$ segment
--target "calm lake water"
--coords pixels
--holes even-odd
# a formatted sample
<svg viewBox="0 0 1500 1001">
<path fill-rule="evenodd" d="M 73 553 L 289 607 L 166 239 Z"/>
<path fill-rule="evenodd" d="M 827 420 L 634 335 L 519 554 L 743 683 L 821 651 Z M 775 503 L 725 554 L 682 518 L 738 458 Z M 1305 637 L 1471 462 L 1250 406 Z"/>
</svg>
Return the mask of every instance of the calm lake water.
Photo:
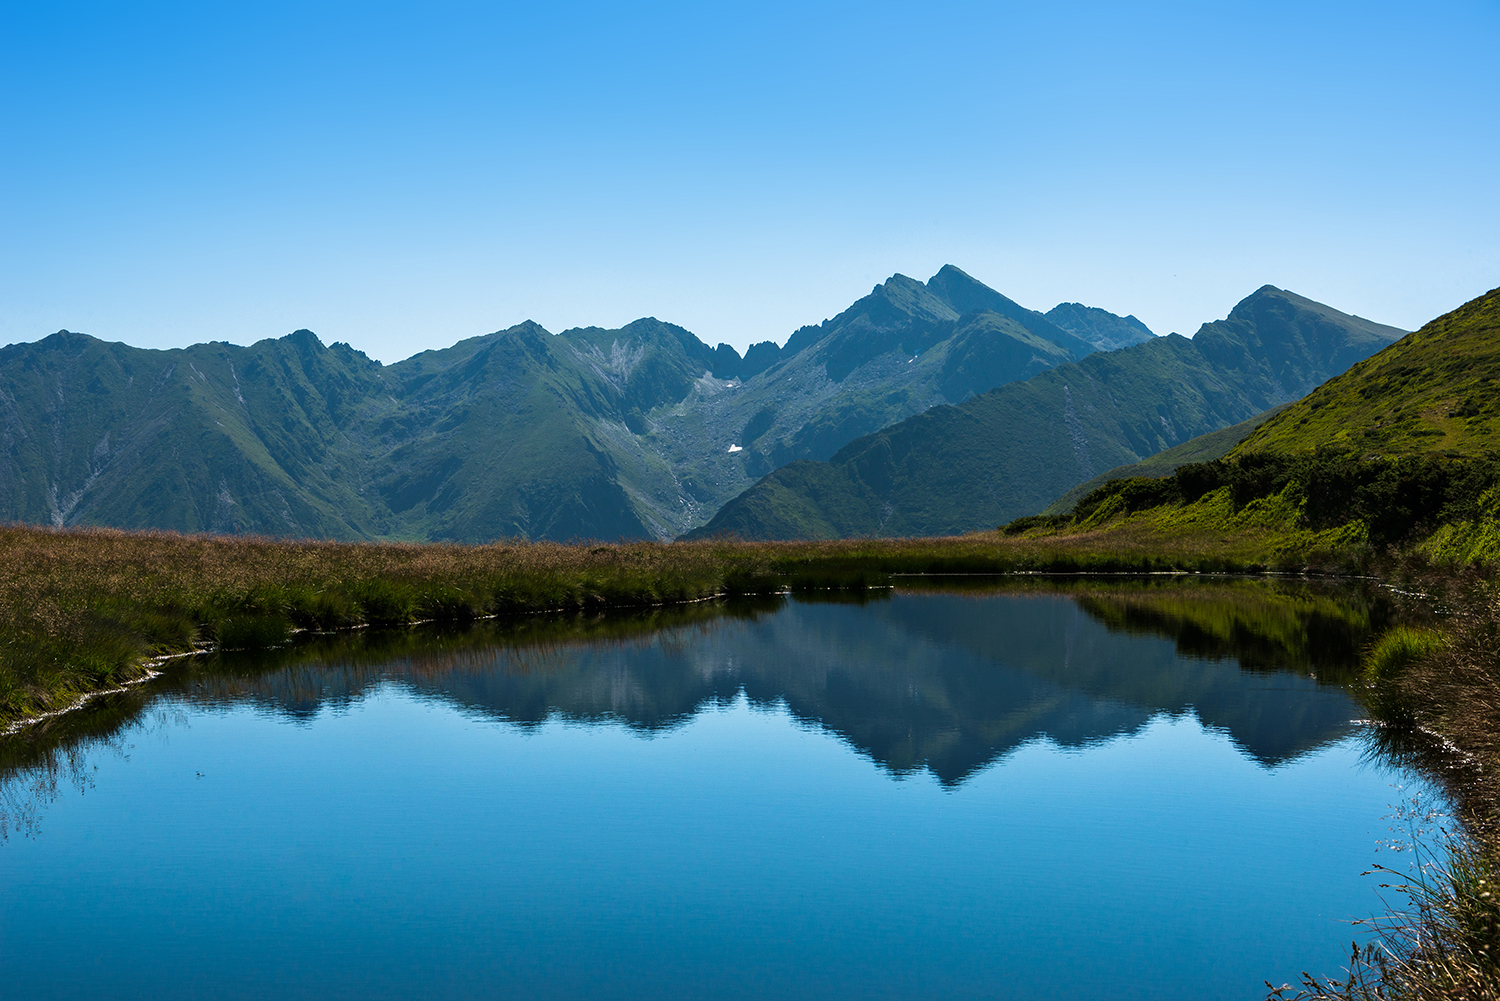
<svg viewBox="0 0 1500 1001">
<path fill-rule="evenodd" d="M 1414 778 L 1368 758 L 1356 707 L 1340 686 L 1370 628 L 1370 610 L 1286 586 L 1197 587 L 899 593 L 868 604 L 794 601 L 629 617 L 331 638 L 268 654 L 204 658 L 29 743 L 6 742 L 0 778 L 0 995 L 17 998 L 913 998 L 1256 998 L 1305 969 L 1335 974 L 1355 933 L 1346 922 L 1381 909 L 1368 868 Z"/>
</svg>

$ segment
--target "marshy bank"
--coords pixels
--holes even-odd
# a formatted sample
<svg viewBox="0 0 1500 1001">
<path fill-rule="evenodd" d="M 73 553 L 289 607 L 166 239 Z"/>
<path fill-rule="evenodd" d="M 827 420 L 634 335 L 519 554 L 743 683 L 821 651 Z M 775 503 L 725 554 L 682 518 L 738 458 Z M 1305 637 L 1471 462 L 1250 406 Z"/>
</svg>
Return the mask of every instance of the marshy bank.
<svg viewBox="0 0 1500 1001">
<path fill-rule="evenodd" d="M 1486 567 L 1435 567 L 1416 560 L 1395 568 L 1403 586 L 1397 592 L 1413 610 L 1403 623 L 1385 631 L 1368 647 L 1357 692 L 1376 724 L 1376 757 L 1419 770 L 1444 790 L 1449 812 L 1437 813 L 1417 804 L 1403 821 L 1414 830 L 1405 848 L 1408 862 L 1379 869 L 1375 875 L 1391 894 L 1391 911 L 1363 922 L 1367 936 L 1351 945 L 1349 964 L 1341 980 L 1304 975 L 1302 984 L 1273 990 L 1271 998 L 1310 1001 L 1466 1001 L 1500 998 L 1500 583 Z"/>
<path fill-rule="evenodd" d="M 1221 534 L 1163 538 L 1088 535 L 1037 540 L 994 533 L 934 539 L 751 543 L 724 540 L 687 543 L 572 544 L 509 542 L 480 546 L 429 544 L 358 544 L 11 526 L 0 529 L 0 725 L 59 709 L 86 694 L 141 679 L 154 657 L 213 648 L 266 648 L 285 642 L 295 631 L 325 631 L 589 609 L 654 607 L 741 595 L 834 589 L 855 591 L 887 583 L 892 575 L 1039 572 L 1255 571 L 1267 568 L 1264 545 L 1257 539 L 1228 540 Z"/>
</svg>

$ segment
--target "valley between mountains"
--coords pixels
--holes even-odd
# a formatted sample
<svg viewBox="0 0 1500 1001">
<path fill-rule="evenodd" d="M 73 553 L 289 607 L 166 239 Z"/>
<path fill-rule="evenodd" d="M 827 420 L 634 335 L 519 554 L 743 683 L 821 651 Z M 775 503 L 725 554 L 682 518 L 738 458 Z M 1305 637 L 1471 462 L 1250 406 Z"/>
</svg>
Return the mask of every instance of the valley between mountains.
<svg viewBox="0 0 1500 1001">
<path fill-rule="evenodd" d="M 1042 313 L 1027 309 L 950 265 L 925 283 L 896 274 L 832 319 L 738 353 L 726 344 L 713 349 L 679 326 L 646 317 L 616 330 L 577 328 L 553 334 L 530 322 L 385 366 L 343 343 L 326 346 L 309 330 L 243 347 L 215 341 L 166 351 L 140 349 L 67 331 L 0 350 L 0 519 L 29 523 L 338 539 L 479 542 L 495 539 L 661 539 L 720 533 L 759 538 L 956 534 L 1037 512 L 1074 485 L 1289 403 L 1404 334 L 1267 285 L 1191 338 L 1155 335 L 1137 320 L 1071 302 Z"/>
</svg>

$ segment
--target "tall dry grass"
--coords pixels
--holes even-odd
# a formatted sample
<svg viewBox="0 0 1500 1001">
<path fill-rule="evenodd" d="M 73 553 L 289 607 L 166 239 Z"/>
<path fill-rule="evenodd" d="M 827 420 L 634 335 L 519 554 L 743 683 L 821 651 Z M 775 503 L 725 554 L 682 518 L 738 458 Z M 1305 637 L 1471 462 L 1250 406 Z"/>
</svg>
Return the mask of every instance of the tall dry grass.
<svg viewBox="0 0 1500 1001">
<path fill-rule="evenodd" d="M 1189 532 L 1168 538 L 1131 528 L 1033 538 L 989 532 L 954 538 L 766 543 L 714 540 L 688 543 L 568 544 L 514 541 L 482 545 L 333 543 L 93 529 L 58 530 L 12 525 L 0 528 L 0 722 L 52 710 L 83 694 L 138 679 L 152 656 L 213 646 L 272 647 L 299 629 L 319 630 L 596 607 L 648 606 L 781 590 L 859 589 L 882 583 L 890 574 L 1240 570 L 1266 567 L 1265 539 Z"/>
</svg>

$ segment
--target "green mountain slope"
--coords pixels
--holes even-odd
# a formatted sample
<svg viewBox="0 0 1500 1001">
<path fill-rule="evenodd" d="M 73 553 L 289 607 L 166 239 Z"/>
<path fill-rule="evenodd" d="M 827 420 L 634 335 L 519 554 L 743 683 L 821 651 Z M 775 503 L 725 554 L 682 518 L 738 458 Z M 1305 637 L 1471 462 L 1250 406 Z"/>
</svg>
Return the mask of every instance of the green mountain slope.
<svg viewBox="0 0 1500 1001">
<path fill-rule="evenodd" d="M 1070 511 L 1079 500 L 1106 482 L 1123 478 L 1167 476 L 1183 465 L 1214 460 L 1226 456 L 1258 427 L 1291 404 L 1284 404 L 1235 425 L 1205 434 L 1151 456 L 1139 462 L 1114 468 L 1070 489 L 1040 512 L 1045 515 L 1056 515 Z"/>
<path fill-rule="evenodd" d="M 1016 303 L 950 265 L 925 283 L 897 274 L 832 319 L 794 332 L 774 364 L 748 379 L 704 378 L 687 398 L 648 413 L 641 448 L 669 465 L 681 484 L 685 501 L 675 534 L 704 522 L 729 500 L 775 468 L 800 460 L 826 460 L 850 441 L 941 404 L 959 402 L 1003 384 L 1023 379 L 1095 351 L 1094 345 Z"/>
<path fill-rule="evenodd" d="M 905 417 L 1071 361 L 1093 350 L 1093 345 L 949 266 L 926 284 L 897 275 L 830 321 L 798 331 L 785 346 L 758 344 L 742 356 L 724 344 L 713 350 L 683 328 L 647 317 L 616 330 L 582 327 L 554 335 L 530 322 L 384 367 L 345 345 L 326 347 L 308 330 L 245 347 L 216 343 L 152 352 L 66 332 L 0 350 L 0 518 L 56 525 L 98 525 L 348 539 L 671 538 L 695 526 L 777 464 L 802 458 L 826 458 L 855 438 Z"/>
<path fill-rule="evenodd" d="M 992 526 L 1042 509 L 1059 494 L 1105 470 L 1130 463 L 1285 403 L 1401 336 L 1398 330 L 1345 314 L 1268 285 L 1240 302 L 1225 320 L 1205 324 L 1192 339 L 1170 335 L 1052 369 L 1025 382 L 1004 386 L 955 407 L 938 407 L 848 445 L 824 465 L 795 464 L 772 474 L 730 503 L 692 537 L 726 533 L 762 539 L 954 534 Z"/>
<path fill-rule="evenodd" d="M 344 538 L 377 535 L 385 526 L 378 509 L 363 494 L 366 479 L 346 430 L 353 422 L 353 409 L 379 392 L 379 366 L 343 345 L 328 350 L 305 332 L 245 348 L 216 343 L 169 351 L 146 351 L 62 331 L 34 344 L 13 345 L 0 351 L 0 445 L 0 500 L 6 518 L 54 525 L 101 524 L 218 532 L 251 531 Z"/>
<path fill-rule="evenodd" d="M 1245 441 L 1238 452 L 1292 454 L 1325 447 L 1341 448 L 1369 457 L 1426 454 L 1481 456 L 1500 448 L 1500 289 L 1495 289 L 1434 320 L 1318 388 L 1267 423 Z"/>
<path fill-rule="evenodd" d="M 384 452 L 372 465 L 376 489 L 393 518 L 392 535 L 402 538 L 470 541 L 505 536 L 562 539 L 577 537 L 652 537 L 648 501 L 634 502 L 623 486 L 613 445 L 601 427 L 624 427 L 629 416 L 683 393 L 707 364 L 709 349 L 683 329 L 648 318 L 616 331 L 578 330 L 554 336 L 532 322 L 391 365 L 387 376 L 399 405 L 372 428 Z M 665 468 L 656 468 L 658 477 L 669 478 Z"/>
<path fill-rule="evenodd" d="M 247 347 L 211 343 L 174 351 L 149 351 L 66 333 L 0 351 L 0 419 L 4 422 L 0 498 L 9 517 L 31 522 L 342 538 L 483 539 L 514 535 L 542 538 L 649 536 L 654 532 L 619 482 L 619 466 L 596 427 L 685 393 L 712 353 L 683 329 L 646 319 L 615 333 L 601 350 L 602 331 L 575 331 L 562 338 L 529 323 L 384 367 L 341 344 L 326 348 L 307 330 Z"/>
</svg>

